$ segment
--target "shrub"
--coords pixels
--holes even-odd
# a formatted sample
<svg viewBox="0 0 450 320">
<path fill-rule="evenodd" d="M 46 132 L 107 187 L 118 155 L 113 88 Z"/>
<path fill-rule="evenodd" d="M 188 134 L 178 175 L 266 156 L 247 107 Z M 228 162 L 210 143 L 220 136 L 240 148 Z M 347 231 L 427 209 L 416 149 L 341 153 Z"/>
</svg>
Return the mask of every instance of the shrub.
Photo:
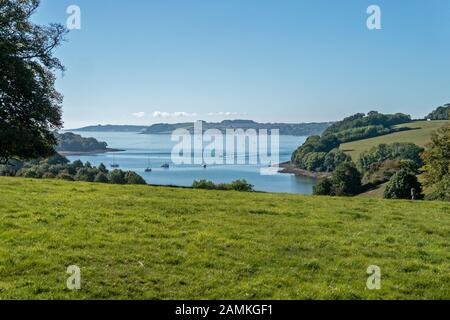
<svg viewBox="0 0 450 320">
<path fill-rule="evenodd" d="M 331 172 L 335 170 L 338 165 L 345 162 L 351 162 L 351 157 L 343 152 L 342 150 L 338 149 L 334 149 L 328 153 L 325 158 L 324 163 L 324 168 L 326 171 Z"/>
<path fill-rule="evenodd" d="M 447 175 L 440 181 L 433 186 L 433 191 L 425 198 L 428 200 L 449 201 L 450 201 L 450 175 Z"/>
<path fill-rule="evenodd" d="M 439 107 L 428 115 L 425 119 L 436 120 L 450 120 L 450 103 L 443 106 Z"/>
<path fill-rule="evenodd" d="M 106 174 L 102 172 L 99 172 L 96 176 L 94 180 L 94 182 L 99 183 L 109 183 L 109 182 L 108 178 Z"/>
<path fill-rule="evenodd" d="M 127 182 L 125 178 L 125 175 L 123 171 L 118 169 L 115 169 L 108 174 L 108 178 L 111 184 L 126 184 Z"/>
<path fill-rule="evenodd" d="M 85 167 L 84 166 L 84 165 L 82 161 L 80 160 L 75 160 L 72 164 L 73 167 L 77 169 Z"/>
<path fill-rule="evenodd" d="M 192 185 L 192 188 L 197 189 L 202 189 L 211 190 L 216 189 L 216 185 L 211 181 L 203 180 L 195 180 Z"/>
<path fill-rule="evenodd" d="M 35 167 L 34 167 L 27 169 L 23 170 L 21 175 L 26 178 L 41 178 L 42 176 Z"/>
<path fill-rule="evenodd" d="M 124 176 L 124 180 L 125 179 L 127 184 L 134 184 L 145 185 L 146 183 L 146 182 L 141 176 L 136 173 L 132 171 L 127 171 Z"/>
<path fill-rule="evenodd" d="M 78 181 L 91 182 L 93 182 L 95 177 L 95 172 L 93 172 L 88 168 L 79 168 L 74 178 Z"/>
<path fill-rule="evenodd" d="M 254 186 L 250 184 L 245 180 L 234 180 L 230 185 L 231 189 L 236 191 L 247 192 L 253 191 L 253 188 Z"/>
<path fill-rule="evenodd" d="M 431 143 L 427 146 L 427 150 L 423 155 L 423 159 L 425 164 L 424 168 L 426 172 L 426 183 L 430 186 L 439 182 L 446 176 L 450 175 L 450 125 L 446 125 L 439 129 L 434 133 L 432 134 Z"/>
<path fill-rule="evenodd" d="M 316 195 L 331 195 L 332 193 L 332 184 L 330 179 L 326 178 L 322 179 L 313 187 L 313 194 Z"/>
<path fill-rule="evenodd" d="M 384 198 L 389 199 L 412 199 L 412 193 L 414 188 L 415 198 L 417 199 L 421 199 L 423 198 L 421 185 L 418 180 L 415 174 L 410 171 L 406 169 L 402 169 L 393 175 L 388 184 L 385 190 L 384 194 Z"/>
<path fill-rule="evenodd" d="M 197 180 L 192 183 L 192 188 L 196 189 L 217 190 L 233 190 L 243 192 L 250 192 L 255 190 L 253 188 L 254 186 L 250 184 L 245 180 L 236 180 L 228 184 L 226 183 L 222 183 L 217 185 L 212 182 L 213 181 L 201 180 Z"/>
<path fill-rule="evenodd" d="M 352 196 L 358 194 L 362 190 L 361 183 L 361 175 L 354 164 L 351 162 L 346 162 L 339 165 L 333 173 L 331 180 L 332 186 L 332 195 L 343 196 Z"/>
<path fill-rule="evenodd" d="M 61 164 L 59 165 L 64 165 L 70 162 L 67 158 L 57 153 L 56 154 L 50 157 L 46 160 L 46 163 L 50 165 L 56 165 Z"/>
<path fill-rule="evenodd" d="M 108 173 L 108 170 L 107 170 L 105 165 L 102 163 L 98 166 L 98 169 L 99 171 L 104 173 Z"/>
</svg>

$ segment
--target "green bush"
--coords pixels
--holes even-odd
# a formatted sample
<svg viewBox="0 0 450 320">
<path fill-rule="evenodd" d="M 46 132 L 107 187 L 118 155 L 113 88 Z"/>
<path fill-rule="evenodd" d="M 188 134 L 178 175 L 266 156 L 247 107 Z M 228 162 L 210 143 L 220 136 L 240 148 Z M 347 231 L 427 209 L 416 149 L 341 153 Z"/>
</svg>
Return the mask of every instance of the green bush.
<svg viewBox="0 0 450 320">
<path fill-rule="evenodd" d="M 103 172 L 99 172 L 96 176 L 94 180 L 94 182 L 99 183 L 109 183 L 108 176 Z"/>
<path fill-rule="evenodd" d="M 195 180 L 192 185 L 192 188 L 197 189 L 202 189 L 211 190 L 216 189 L 216 185 L 211 181 L 203 180 Z"/>
<path fill-rule="evenodd" d="M 206 180 L 197 180 L 192 183 L 192 188 L 196 189 L 217 190 L 233 190 L 243 192 L 251 192 L 255 190 L 253 188 L 254 186 L 250 184 L 245 180 L 236 180 L 230 183 L 229 183 L 214 184 L 214 182 Z"/>
<path fill-rule="evenodd" d="M 108 176 L 109 181 L 113 184 L 126 184 L 127 182 L 125 178 L 125 174 L 122 170 L 116 169 L 112 171 L 111 171 Z"/>
<path fill-rule="evenodd" d="M 333 173 L 331 180 L 332 186 L 332 195 L 341 196 L 352 196 L 358 194 L 362 190 L 361 181 L 361 175 L 354 164 L 351 162 L 346 162 L 339 165 Z"/>
<path fill-rule="evenodd" d="M 245 180 L 234 180 L 230 185 L 231 189 L 236 191 L 247 192 L 253 191 L 253 188 L 254 186 L 250 184 Z"/>
<path fill-rule="evenodd" d="M 415 199 L 423 199 L 422 187 L 414 173 L 406 169 L 402 169 L 393 175 L 388 184 L 384 192 L 384 198 L 389 199 L 412 199 L 413 188 L 415 195 Z"/>
<path fill-rule="evenodd" d="M 313 188 L 313 194 L 316 195 L 331 195 L 332 193 L 332 184 L 330 179 L 326 178 L 320 180 L 319 181 Z"/>
<path fill-rule="evenodd" d="M 90 167 L 79 168 L 74 178 L 76 181 L 93 182 L 95 178 L 96 173 L 92 171 Z"/>
<path fill-rule="evenodd" d="M 46 158 L 46 163 L 48 163 L 50 165 L 64 165 L 69 163 L 70 161 L 65 157 L 57 153 L 56 154 L 52 156 L 47 159 Z"/>
<path fill-rule="evenodd" d="M 21 175 L 26 178 L 41 178 L 42 176 L 37 169 L 38 168 L 32 167 L 34 168 L 25 169 L 23 170 Z"/>
<path fill-rule="evenodd" d="M 433 185 L 433 190 L 425 199 L 429 200 L 450 201 L 450 175 L 449 175 L 442 177 L 442 180 Z"/>
<path fill-rule="evenodd" d="M 146 183 L 146 182 L 141 176 L 136 173 L 132 171 L 127 171 L 124 176 L 125 180 L 126 180 L 127 184 L 134 184 L 145 185 Z"/>
<path fill-rule="evenodd" d="M 436 120 L 450 120 L 450 104 L 446 104 L 446 105 L 439 107 L 428 115 L 427 116 L 425 119 Z"/>
</svg>

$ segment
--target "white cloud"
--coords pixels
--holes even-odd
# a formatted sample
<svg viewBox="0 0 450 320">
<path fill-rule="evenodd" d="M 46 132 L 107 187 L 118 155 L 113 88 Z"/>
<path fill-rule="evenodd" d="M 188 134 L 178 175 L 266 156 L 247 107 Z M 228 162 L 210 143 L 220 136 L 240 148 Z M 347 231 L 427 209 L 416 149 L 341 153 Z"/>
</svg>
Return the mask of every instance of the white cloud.
<svg viewBox="0 0 450 320">
<path fill-rule="evenodd" d="M 231 112 L 218 112 L 216 113 L 208 113 L 207 115 L 212 117 L 215 116 L 229 117 L 232 116 L 243 116 L 247 115 L 247 113 Z"/>
<path fill-rule="evenodd" d="M 180 112 L 175 112 L 171 113 L 158 111 L 156 111 L 153 113 L 153 117 L 156 118 L 173 118 L 190 117 L 194 117 L 198 115 L 196 113 Z"/>
<path fill-rule="evenodd" d="M 136 117 L 141 118 L 145 117 L 146 113 L 144 112 L 135 112 L 137 113 L 132 113 L 132 115 Z"/>
<path fill-rule="evenodd" d="M 197 117 L 198 115 L 197 113 L 183 112 L 168 112 L 156 111 L 151 115 L 155 118 L 178 118 L 193 117 Z M 215 117 L 231 117 L 246 116 L 247 114 L 248 113 L 232 112 L 212 112 L 210 113 L 204 114 L 204 116 Z"/>
</svg>

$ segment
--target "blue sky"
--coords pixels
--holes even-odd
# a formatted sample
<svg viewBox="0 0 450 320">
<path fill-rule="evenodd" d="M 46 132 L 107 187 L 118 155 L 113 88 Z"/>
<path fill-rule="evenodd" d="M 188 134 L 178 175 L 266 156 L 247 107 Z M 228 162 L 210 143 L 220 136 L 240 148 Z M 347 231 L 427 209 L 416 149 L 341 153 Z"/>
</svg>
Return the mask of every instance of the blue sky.
<svg viewBox="0 0 450 320">
<path fill-rule="evenodd" d="M 57 22 L 65 23 L 67 6 L 75 4 L 81 8 L 81 30 L 71 31 L 65 44 L 55 52 L 68 69 L 63 77 L 59 76 L 57 87 L 64 96 L 64 119 L 66 129 L 91 124 L 144 124 L 189 121 L 200 119 L 211 121 L 242 118 L 265 122 L 304 122 L 337 120 L 354 113 L 375 110 L 383 112 L 405 112 L 421 118 L 435 107 L 450 102 L 450 0 L 418 0 L 383 1 L 347 0 L 336 1 L 314 0 L 128 0 L 42 0 L 41 6 L 34 18 L 39 23 Z M 372 4 L 380 5 L 382 15 L 382 30 L 367 30 L 367 7 Z"/>
</svg>

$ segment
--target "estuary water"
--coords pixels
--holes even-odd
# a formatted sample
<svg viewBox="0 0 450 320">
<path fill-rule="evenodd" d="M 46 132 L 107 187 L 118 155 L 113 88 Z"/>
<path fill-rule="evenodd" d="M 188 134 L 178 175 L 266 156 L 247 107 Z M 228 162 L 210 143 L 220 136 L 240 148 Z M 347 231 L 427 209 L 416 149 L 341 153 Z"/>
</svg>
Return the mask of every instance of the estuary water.
<svg viewBox="0 0 450 320">
<path fill-rule="evenodd" d="M 158 185 L 191 186 L 194 180 L 204 179 L 219 183 L 226 183 L 239 179 L 244 179 L 251 183 L 257 191 L 293 193 L 302 194 L 311 194 L 315 179 L 307 177 L 301 177 L 289 174 L 261 175 L 261 165 L 240 164 L 228 165 L 214 165 L 204 168 L 200 165 L 176 165 L 172 163 L 171 158 L 172 149 L 178 142 L 171 141 L 171 135 L 146 135 L 135 132 L 74 132 L 86 137 L 93 137 L 100 141 L 107 142 L 109 148 L 126 150 L 122 152 L 67 156 L 72 161 L 79 159 L 84 162 L 89 161 L 92 165 L 97 166 L 102 162 L 110 170 L 113 163 L 119 164 L 121 170 L 132 170 L 141 175 L 149 184 Z M 307 137 L 285 136 L 280 136 L 280 162 L 288 161 L 294 151 L 305 141 Z M 167 169 L 160 167 L 166 163 L 171 166 Z M 153 172 L 144 172 L 147 167 L 151 168 Z"/>
</svg>

